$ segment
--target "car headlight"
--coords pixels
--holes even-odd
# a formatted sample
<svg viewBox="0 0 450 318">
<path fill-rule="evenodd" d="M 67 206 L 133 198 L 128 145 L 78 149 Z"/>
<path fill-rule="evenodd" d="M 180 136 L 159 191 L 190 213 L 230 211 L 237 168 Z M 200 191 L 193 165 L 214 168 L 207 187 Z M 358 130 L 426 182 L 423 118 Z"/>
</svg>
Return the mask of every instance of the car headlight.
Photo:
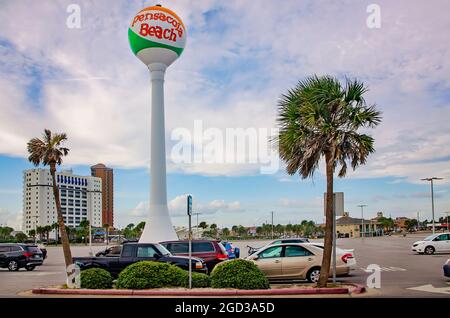
<svg viewBox="0 0 450 318">
<path fill-rule="evenodd" d="M 413 247 L 416 247 L 420 244 L 413 244 Z"/>
</svg>

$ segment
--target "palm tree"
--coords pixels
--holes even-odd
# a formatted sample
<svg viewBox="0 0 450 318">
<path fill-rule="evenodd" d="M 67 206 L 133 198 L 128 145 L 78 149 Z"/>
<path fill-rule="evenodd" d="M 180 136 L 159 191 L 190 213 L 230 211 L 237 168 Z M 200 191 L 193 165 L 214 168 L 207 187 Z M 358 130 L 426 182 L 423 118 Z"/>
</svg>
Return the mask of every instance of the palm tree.
<svg viewBox="0 0 450 318">
<path fill-rule="evenodd" d="M 59 228 L 59 224 L 56 222 L 51 225 L 51 226 L 54 231 L 55 229 L 55 245 L 57 245 L 59 240 L 59 234 L 58 232 Z"/>
<path fill-rule="evenodd" d="M 39 236 L 39 240 L 42 241 L 43 241 L 43 235 L 45 232 L 45 230 L 43 226 L 37 226 L 36 228 L 36 232 Z"/>
<path fill-rule="evenodd" d="M 230 235 L 230 231 L 226 226 L 224 229 L 223 227 L 222 234 L 224 237 L 228 237 Z"/>
<path fill-rule="evenodd" d="M 61 165 L 63 156 L 67 156 L 69 149 L 62 146 L 63 142 L 67 140 L 67 137 L 65 133 L 57 134 L 58 133 L 52 134 L 50 130 L 45 129 L 43 137 L 43 140 L 36 138 L 30 140 L 27 145 L 29 155 L 28 160 L 36 166 L 40 166 L 41 162 L 44 166 L 50 166 L 50 173 L 52 177 L 53 191 L 57 213 L 57 218 L 63 249 L 66 268 L 72 264 L 72 259 L 69 240 L 67 235 L 66 228 L 61 210 L 59 191 L 56 181 L 56 166 Z"/>
<path fill-rule="evenodd" d="M 50 225 L 46 225 L 45 227 L 44 225 L 44 230 L 46 235 L 47 245 L 49 242 L 49 234 L 52 229 L 52 226 Z"/>
<path fill-rule="evenodd" d="M 374 140 L 371 136 L 357 132 L 361 128 L 373 128 L 381 122 L 381 113 L 372 105 L 367 105 L 363 96 L 367 91 L 365 85 L 357 80 L 351 81 L 347 79 L 343 87 L 338 79 L 330 76 L 313 76 L 300 81 L 296 87 L 290 90 L 280 98 L 278 105 L 278 120 L 280 128 L 279 137 L 274 141 L 278 142 L 280 157 L 286 164 L 287 173 L 291 175 L 298 173 L 304 179 L 313 176 L 319 165 L 321 158 L 325 158 L 327 183 L 326 196 L 326 220 L 324 250 L 319 283 L 320 288 L 326 286 L 329 274 L 331 260 L 333 224 L 333 180 L 336 167 L 341 166 L 337 177 L 345 177 L 348 163 L 353 169 L 366 163 L 368 155 L 374 151 Z"/>
<path fill-rule="evenodd" d="M 36 235 L 36 231 L 33 229 L 28 232 L 30 237 L 32 237 L 34 241 Z"/>
<path fill-rule="evenodd" d="M 79 226 L 82 228 L 84 239 L 84 243 L 87 244 L 87 242 L 89 234 L 89 228 L 90 224 L 88 220 L 84 219 L 80 222 Z"/>
</svg>

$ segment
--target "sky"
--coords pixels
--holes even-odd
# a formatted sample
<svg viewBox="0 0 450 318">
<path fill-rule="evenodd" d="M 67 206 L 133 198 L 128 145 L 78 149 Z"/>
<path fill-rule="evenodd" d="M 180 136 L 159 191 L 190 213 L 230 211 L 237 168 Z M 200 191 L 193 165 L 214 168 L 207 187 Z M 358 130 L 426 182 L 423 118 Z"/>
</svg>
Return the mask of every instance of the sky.
<svg viewBox="0 0 450 318">
<path fill-rule="evenodd" d="M 279 97 L 307 76 L 330 74 L 342 80 L 346 77 L 360 79 L 370 88 L 365 99 L 383 112 L 383 120 L 380 126 L 368 132 L 375 138 L 375 152 L 364 166 L 335 181 L 335 191 L 345 192 L 345 210 L 355 217 L 362 216 L 358 204 L 367 204 L 363 217 L 374 217 L 380 210 L 387 216 L 431 218 L 430 186 L 420 178 L 436 176 L 445 178 L 435 184 L 436 219 L 450 209 L 450 47 L 447 42 L 450 37 L 449 1 L 443 0 L 416 0 L 380 1 L 372 0 L 268 1 L 160 0 L 162 5 L 173 10 L 183 19 L 188 35 L 186 47 L 182 55 L 166 72 L 165 93 L 167 179 L 169 208 L 174 225 L 186 225 L 186 193 L 194 196 L 194 212 L 201 213 L 198 220 L 217 224 L 221 227 L 237 224 L 248 226 L 269 222 L 273 210 L 275 223 L 297 223 L 304 219 L 323 222 L 323 194 L 325 187 L 323 163 L 313 179 L 301 179 L 298 175 L 288 176 L 267 142 L 267 132 L 276 128 L 277 104 Z M 149 166 L 150 140 L 150 78 L 147 68 L 131 53 L 126 31 L 135 14 L 144 7 L 155 4 L 149 1 L 112 1 L 0 0 L 0 222 L 20 229 L 22 213 L 22 170 L 33 167 L 27 162 L 26 144 L 29 139 L 41 136 L 44 128 L 67 133 L 70 153 L 64 160 L 63 169 L 72 168 L 75 174 L 89 175 L 91 165 L 101 162 L 114 169 L 115 187 L 115 225 L 119 227 L 145 220 L 148 213 L 150 176 Z M 225 146 L 228 141 L 226 131 L 241 128 L 256 134 L 257 139 L 229 152 Z M 68 6 L 79 5 L 80 27 L 69 27 L 67 21 L 73 12 Z M 176 152 L 187 144 L 192 151 L 193 162 L 180 162 Z M 223 138 L 222 152 L 207 146 L 209 140 Z M 269 163 L 274 164 L 269 174 L 262 169 Z M 195 153 L 203 154 L 203 160 L 195 160 Z M 246 151 L 257 147 L 256 155 Z M 370 24 L 374 16 L 379 25 Z M 373 4 L 380 10 L 372 12 Z M 241 154 L 244 161 L 235 160 Z"/>
</svg>

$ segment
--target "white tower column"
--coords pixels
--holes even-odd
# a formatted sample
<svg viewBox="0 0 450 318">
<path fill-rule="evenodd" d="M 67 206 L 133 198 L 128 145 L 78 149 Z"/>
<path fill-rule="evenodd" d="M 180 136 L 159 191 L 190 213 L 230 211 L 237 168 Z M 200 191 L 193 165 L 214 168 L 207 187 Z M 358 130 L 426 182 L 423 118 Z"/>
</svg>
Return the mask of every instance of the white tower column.
<svg viewBox="0 0 450 318">
<path fill-rule="evenodd" d="M 164 80 L 166 65 L 159 63 L 153 63 L 148 66 L 151 75 L 152 97 L 151 120 L 151 157 L 150 168 L 151 180 L 150 203 L 150 209 L 148 218 L 139 242 L 144 243 L 152 243 L 169 240 L 177 240 L 178 238 L 171 221 L 169 214 L 167 203 L 166 178 L 166 163 L 165 140 L 164 96 Z"/>
</svg>

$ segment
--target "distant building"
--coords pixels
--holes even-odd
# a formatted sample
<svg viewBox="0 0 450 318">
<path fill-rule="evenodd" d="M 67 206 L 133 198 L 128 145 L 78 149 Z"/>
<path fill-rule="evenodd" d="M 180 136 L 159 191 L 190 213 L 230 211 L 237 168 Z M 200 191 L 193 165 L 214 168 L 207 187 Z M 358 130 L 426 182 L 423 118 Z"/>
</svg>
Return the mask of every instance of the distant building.
<svg viewBox="0 0 450 318">
<path fill-rule="evenodd" d="M 257 232 L 257 227 L 255 226 L 251 227 L 248 227 L 247 230 L 247 234 L 251 236 L 256 236 Z"/>
<path fill-rule="evenodd" d="M 102 180 L 99 178 L 87 176 L 74 175 L 71 170 L 56 173 L 56 179 L 59 190 L 62 214 L 66 225 L 72 227 L 78 226 L 82 220 L 91 218 L 91 224 L 94 226 L 101 226 L 101 212 L 102 208 L 101 195 L 101 188 Z M 26 233 L 38 226 L 43 226 L 50 225 L 57 222 L 56 204 L 54 199 L 51 174 L 49 170 L 37 168 L 23 171 L 23 229 Z"/>
<path fill-rule="evenodd" d="M 407 229 L 406 222 L 411 219 L 405 217 L 398 217 L 394 220 L 394 224 L 397 231 L 405 231 Z"/>
<path fill-rule="evenodd" d="M 370 220 L 376 224 L 376 229 L 377 235 L 384 235 L 384 234 L 386 230 L 388 231 L 391 229 L 385 227 L 381 221 L 381 219 L 383 219 L 385 218 L 383 212 L 377 212 L 377 216 L 375 217 Z"/>
<path fill-rule="evenodd" d="M 336 229 L 338 237 L 361 237 L 361 232 L 365 236 L 371 236 L 375 235 L 376 231 L 376 224 L 370 220 L 363 220 L 359 218 L 353 218 L 348 215 L 348 212 L 344 212 L 344 216 L 341 217 L 336 220 Z"/>
<path fill-rule="evenodd" d="M 110 227 L 114 227 L 114 194 L 113 187 L 114 189 L 113 174 L 113 169 L 107 167 L 103 164 L 100 163 L 91 167 L 91 175 L 100 178 L 102 181 L 102 225 L 107 223 Z"/>
</svg>

